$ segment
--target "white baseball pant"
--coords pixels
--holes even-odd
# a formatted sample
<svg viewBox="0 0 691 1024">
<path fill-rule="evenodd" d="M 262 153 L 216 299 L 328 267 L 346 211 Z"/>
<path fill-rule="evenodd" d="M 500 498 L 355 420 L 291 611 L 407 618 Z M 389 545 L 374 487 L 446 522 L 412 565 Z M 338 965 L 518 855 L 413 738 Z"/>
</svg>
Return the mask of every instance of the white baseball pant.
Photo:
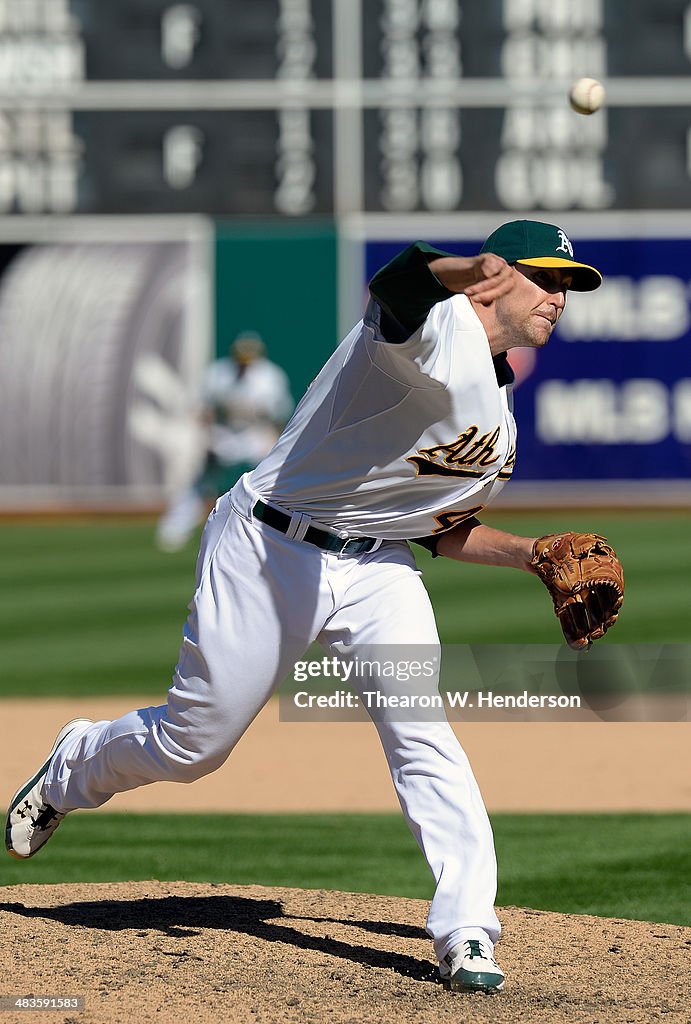
<svg viewBox="0 0 691 1024">
<path fill-rule="evenodd" d="M 116 720 L 97 722 L 67 739 L 54 758 L 45 785 L 45 800 L 60 812 L 100 806 L 115 794 L 157 781 L 191 782 L 219 768 L 262 707 L 315 639 L 339 657 L 371 645 L 434 645 L 438 651 L 438 636 L 431 604 L 406 542 L 384 542 L 376 551 L 350 557 L 327 553 L 309 543 L 289 539 L 280 532 L 252 518 L 253 495 L 244 479 L 218 501 L 204 530 L 197 566 L 197 581 L 167 704 L 133 711 Z M 405 818 L 432 871 L 436 886 L 426 926 L 440 961 L 457 942 L 470 938 L 497 940 L 501 929 L 493 907 L 496 894 L 496 860 L 490 823 L 468 760 L 447 721 L 385 721 L 375 722 Z"/>
</svg>

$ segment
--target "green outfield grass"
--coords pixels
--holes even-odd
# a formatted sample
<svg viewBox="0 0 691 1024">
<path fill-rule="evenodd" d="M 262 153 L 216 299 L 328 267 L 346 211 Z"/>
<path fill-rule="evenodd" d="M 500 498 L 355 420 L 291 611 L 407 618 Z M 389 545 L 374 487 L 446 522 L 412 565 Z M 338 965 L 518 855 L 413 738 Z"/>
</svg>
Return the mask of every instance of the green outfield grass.
<svg viewBox="0 0 691 1024">
<path fill-rule="evenodd" d="M 163 693 L 169 684 L 194 578 L 195 547 L 167 556 L 154 549 L 152 522 L 100 521 L 0 526 L 0 554 L 4 584 L 0 591 L 0 620 L 3 624 L 0 696 Z M 77 813 L 71 817 L 42 855 L 25 864 L 1 857 L 0 884 L 141 879 L 180 879 L 338 889 L 429 898 L 433 889 L 424 862 L 400 815 L 181 816 Z M 691 924 L 688 890 L 690 817 L 682 815 L 497 815 L 493 818 L 500 864 L 499 904 Z M 687 593 L 691 564 L 688 514 L 547 513 L 488 515 L 487 521 L 507 530 L 530 535 L 565 528 L 594 528 L 610 537 L 626 566 L 627 597 L 619 625 L 602 643 L 691 642 L 691 623 Z M 546 593 L 535 578 L 513 571 L 455 564 L 415 550 L 435 607 L 444 643 L 558 643 L 561 636 Z"/>
<path fill-rule="evenodd" d="M 164 693 L 170 681 L 188 603 L 193 590 L 195 546 L 174 555 L 161 554 L 153 545 L 153 523 L 103 520 L 46 524 L 3 524 L 0 528 L 2 655 L 0 696 L 132 693 Z M 626 567 L 627 597 L 617 628 L 602 643 L 687 642 L 691 640 L 688 587 L 691 571 L 690 514 L 686 512 L 652 514 L 550 511 L 539 514 L 488 514 L 486 522 L 527 536 L 567 528 L 593 528 L 610 537 Z M 537 578 L 512 570 L 465 565 L 435 558 L 419 547 L 414 548 L 435 607 L 442 639 L 446 643 L 559 643 L 562 637 L 546 593 Z"/>
<path fill-rule="evenodd" d="M 86 882 L 158 879 L 269 885 L 368 892 L 429 899 L 433 884 L 422 858 L 400 815 L 299 815 L 271 816 L 231 815 L 141 815 L 77 812 L 66 821 L 45 852 L 23 864 L 4 857 L 0 866 L 0 884 Z M 677 814 L 643 815 L 494 815 L 493 820 L 500 871 L 498 903 L 547 910 L 691 925 L 689 833 L 691 817 Z"/>
</svg>

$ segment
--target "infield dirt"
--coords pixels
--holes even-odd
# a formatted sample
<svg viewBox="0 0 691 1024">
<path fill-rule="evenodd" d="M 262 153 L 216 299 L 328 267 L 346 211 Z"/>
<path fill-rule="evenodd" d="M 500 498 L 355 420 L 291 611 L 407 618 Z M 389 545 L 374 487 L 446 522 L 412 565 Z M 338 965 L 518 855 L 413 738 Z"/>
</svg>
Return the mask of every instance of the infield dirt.
<svg viewBox="0 0 691 1024">
<path fill-rule="evenodd" d="M 84 996 L 84 1010 L 48 1013 L 49 1019 L 75 1024 L 178 1024 L 182 1021 L 269 1024 L 490 1024 L 649 1024 L 653 1021 L 681 1024 L 689 1021 L 688 977 L 691 928 L 532 911 L 510 907 L 500 910 L 505 932 L 496 952 L 507 972 L 506 991 L 496 996 L 448 992 L 438 980 L 431 943 L 424 931 L 426 901 L 336 892 L 180 883 L 143 883 L 0 887 L 0 994 Z M 47 1017 L 36 1012 L 3 1012 L 3 1024 L 20 1024 Z"/>
</svg>

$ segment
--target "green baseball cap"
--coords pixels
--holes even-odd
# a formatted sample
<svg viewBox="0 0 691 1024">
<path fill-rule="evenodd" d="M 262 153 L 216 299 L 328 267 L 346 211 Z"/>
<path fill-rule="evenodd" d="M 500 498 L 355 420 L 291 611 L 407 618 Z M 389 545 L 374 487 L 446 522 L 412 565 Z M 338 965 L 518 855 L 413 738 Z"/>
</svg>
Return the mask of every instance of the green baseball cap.
<svg viewBox="0 0 691 1024">
<path fill-rule="evenodd" d="M 488 237 L 480 252 L 491 252 L 501 256 L 510 264 L 519 263 L 537 267 L 558 268 L 568 269 L 572 274 L 571 289 L 577 291 L 591 291 L 599 287 L 602 282 L 602 274 L 593 267 L 574 260 L 573 246 L 565 232 L 557 226 L 532 220 L 520 220 L 503 224 Z"/>
</svg>

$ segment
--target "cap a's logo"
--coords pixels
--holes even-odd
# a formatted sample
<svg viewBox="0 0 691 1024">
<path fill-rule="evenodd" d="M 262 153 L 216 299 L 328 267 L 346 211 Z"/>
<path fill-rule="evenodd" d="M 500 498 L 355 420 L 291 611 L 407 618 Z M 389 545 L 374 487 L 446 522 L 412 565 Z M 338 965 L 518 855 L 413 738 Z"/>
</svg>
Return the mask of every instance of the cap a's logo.
<svg viewBox="0 0 691 1024">
<path fill-rule="evenodd" d="M 563 230 L 558 229 L 558 235 L 560 240 L 560 244 L 556 250 L 557 252 L 562 251 L 567 253 L 572 260 L 574 255 L 573 251 L 573 247 L 569 239 Z"/>
</svg>

